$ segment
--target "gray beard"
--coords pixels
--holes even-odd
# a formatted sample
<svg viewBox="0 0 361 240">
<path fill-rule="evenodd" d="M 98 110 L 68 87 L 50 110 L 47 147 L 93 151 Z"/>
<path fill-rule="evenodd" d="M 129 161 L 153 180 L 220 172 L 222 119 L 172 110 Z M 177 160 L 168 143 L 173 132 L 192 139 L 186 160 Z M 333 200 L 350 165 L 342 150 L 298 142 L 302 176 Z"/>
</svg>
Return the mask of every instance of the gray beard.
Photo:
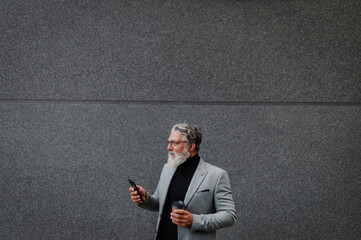
<svg viewBox="0 0 361 240">
<path fill-rule="evenodd" d="M 176 152 L 170 151 L 168 153 L 168 165 L 172 167 L 177 167 L 183 163 L 189 158 L 190 154 L 190 153 L 186 147 L 183 152 L 179 154 L 175 153 Z M 171 153 L 175 154 L 175 157 L 173 158 L 172 159 Z"/>
</svg>

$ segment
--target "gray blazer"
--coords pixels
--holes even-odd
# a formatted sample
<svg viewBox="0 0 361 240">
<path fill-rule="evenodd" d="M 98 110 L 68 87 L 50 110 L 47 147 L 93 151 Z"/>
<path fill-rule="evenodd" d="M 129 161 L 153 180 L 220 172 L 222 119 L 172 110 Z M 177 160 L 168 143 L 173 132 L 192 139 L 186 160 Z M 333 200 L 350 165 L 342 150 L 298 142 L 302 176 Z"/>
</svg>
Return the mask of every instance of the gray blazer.
<svg viewBox="0 0 361 240">
<path fill-rule="evenodd" d="M 228 175 L 226 171 L 210 164 L 205 162 L 201 159 L 194 174 L 187 191 L 184 201 L 187 210 L 193 214 L 193 222 L 190 230 L 179 226 L 178 227 L 178 240 L 205 240 L 216 239 L 216 230 L 225 227 L 233 225 L 236 220 L 236 212 L 229 181 Z M 146 201 L 138 206 L 145 209 L 158 212 L 157 231 L 159 226 L 161 215 L 166 198 L 170 182 L 177 168 L 165 164 L 161 173 L 158 185 L 153 195 L 147 194 Z"/>
</svg>

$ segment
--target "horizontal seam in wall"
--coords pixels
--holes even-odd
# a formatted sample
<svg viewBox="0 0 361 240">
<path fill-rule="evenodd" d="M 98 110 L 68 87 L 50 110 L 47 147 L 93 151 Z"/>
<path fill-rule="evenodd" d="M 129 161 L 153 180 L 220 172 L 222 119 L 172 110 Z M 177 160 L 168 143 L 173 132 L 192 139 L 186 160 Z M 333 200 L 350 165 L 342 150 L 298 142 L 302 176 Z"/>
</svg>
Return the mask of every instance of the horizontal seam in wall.
<svg viewBox="0 0 361 240">
<path fill-rule="evenodd" d="M 361 103 L 347 102 L 253 102 L 231 101 L 138 101 L 128 100 L 130 101 L 123 100 L 119 101 L 105 100 L 51 100 L 29 99 L 4 99 L 0 100 L 0 104 L 96 104 L 103 105 L 101 104 L 116 105 L 201 105 L 215 105 L 228 106 L 255 105 L 263 105 L 286 106 L 361 106 Z"/>
</svg>

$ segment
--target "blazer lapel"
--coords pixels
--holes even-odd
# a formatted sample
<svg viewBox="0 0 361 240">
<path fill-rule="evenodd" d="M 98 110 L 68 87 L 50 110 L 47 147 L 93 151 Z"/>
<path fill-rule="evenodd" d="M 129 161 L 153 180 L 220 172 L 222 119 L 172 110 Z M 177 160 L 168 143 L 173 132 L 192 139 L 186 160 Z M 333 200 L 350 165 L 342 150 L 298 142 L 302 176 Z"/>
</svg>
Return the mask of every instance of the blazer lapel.
<svg viewBox="0 0 361 240">
<path fill-rule="evenodd" d="M 160 206 L 159 206 L 161 210 L 159 211 L 162 211 L 166 198 L 168 191 L 170 183 L 175 172 L 177 168 L 178 167 L 174 167 L 166 166 L 168 169 L 164 172 L 164 176 L 163 181 L 159 183 L 161 187 L 160 196 Z"/>
<path fill-rule="evenodd" d="M 203 181 L 207 174 L 206 165 L 206 163 L 201 159 L 194 174 L 185 196 L 184 202 L 186 207 L 186 209 L 189 203 L 192 199 L 197 190 Z"/>
</svg>

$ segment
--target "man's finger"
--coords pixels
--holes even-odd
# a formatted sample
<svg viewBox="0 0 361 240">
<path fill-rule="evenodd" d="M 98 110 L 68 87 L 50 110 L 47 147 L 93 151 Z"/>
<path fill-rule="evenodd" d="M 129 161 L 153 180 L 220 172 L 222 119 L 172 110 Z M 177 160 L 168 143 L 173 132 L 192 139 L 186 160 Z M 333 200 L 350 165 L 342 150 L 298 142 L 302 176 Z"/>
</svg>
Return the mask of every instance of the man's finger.
<svg viewBox="0 0 361 240">
<path fill-rule="evenodd" d="M 180 215 L 187 215 L 188 213 L 188 211 L 181 209 L 174 209 L 173 212 Z"/>
<path fill-rule="evenodd" d="M 187 218 L 187 215 L 186 214 L 182 214 L 172 213 L 171 216 L 172 217 L 176 219 L 183 219 Z"/>
</svg>

